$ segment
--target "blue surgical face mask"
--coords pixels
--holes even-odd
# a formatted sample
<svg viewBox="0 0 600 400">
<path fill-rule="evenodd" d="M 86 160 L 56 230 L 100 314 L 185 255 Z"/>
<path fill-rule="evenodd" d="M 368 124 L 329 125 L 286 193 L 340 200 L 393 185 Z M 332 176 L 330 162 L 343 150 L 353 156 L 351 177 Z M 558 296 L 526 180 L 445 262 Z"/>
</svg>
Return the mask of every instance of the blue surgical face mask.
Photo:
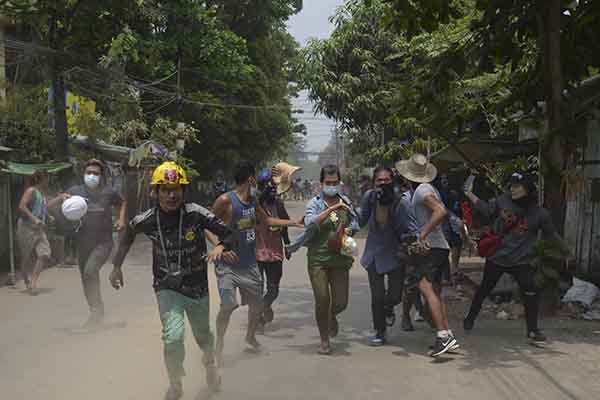
<svg viewBox="0 0 600 400">
<path fill-rule="evenodd" d="M 94 189 L 98 187 L 100 183 L 100 177 L 96 175 L 90 174 L 86 174 L 84 177 L 84 182 L 87 187 L 91 189 Z"/>
<path fill-rule="evenodd" d="M 324 186 L 323 187 L 323 193 L 328 197 L 334 197 L 338 195 L 340 191 L 339 186 L 340 185 L 328 186 L 330 185 L 326 185 Z"/>
<path fill-rule="evenodd" d="M 249 193 L 250 197 L 256 197 L 257 193 L 257 187 L 255 186 L 250 186 L 250 188 Z"/>
</svg>

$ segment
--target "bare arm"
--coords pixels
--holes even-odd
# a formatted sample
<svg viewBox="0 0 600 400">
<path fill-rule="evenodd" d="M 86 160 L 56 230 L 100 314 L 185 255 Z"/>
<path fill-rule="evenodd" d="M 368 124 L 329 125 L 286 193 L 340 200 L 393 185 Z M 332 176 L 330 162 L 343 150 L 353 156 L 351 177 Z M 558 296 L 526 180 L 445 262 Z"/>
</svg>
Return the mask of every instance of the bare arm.
<svg viewBox="0 0 600 400">
<path fill-rule="evenodd" d="M 39 219 L 32 214 L 28 207 L 28 205 L 31 201 L 33 197 L 34 189 L 33 187 L 29 187 L 24 193 L 20 200 L 18 208 L 20 213 L 29 219 L 33 224 L 37 225 L 41 223 Z"/>
<path fill-rule="evenodd" d="M 487 218 L 491 218 L 495 215 L 496 211 L 496 203 L 495 199 L 488 201 L 490 202 L 482 200 L 472 192 L 465 192 L 465 196 L 471 201 L 477 211 Z"/>
<path fill-rule="evenodd" d="M 270 226 L 286 227 L 291 226 L 298 226 L 300 225 L 298 221 L 294 221 L 289 219 L 282 219 L 276 218 L 269 216 L 259 204 L 255 204 L 257 215 L 259 220 Z"/>
<path fill-rule="evenodd" d="M 67 193 L 61 193 L 53 199 L 48 202 L 48 207 L 49 209 L 53 209 L 61 203 L 71 197 L 71 195 Z"/>
<path fill-rule="evenodd" d="M 232 205 L 231 200 L 228 195 L 225 194 L 218 197 L 214 204 L 212 208 L 213 213 L 222 221 L 227 225 L 231 225 L 232 215 Z"/>
<path fill-rule="evenodd" d="M 439 226 L 443 221 L 447 214 L 447 211 L 444 205 L 439 201 L 435 195 L 430 194 L 424 197 L 423 203 L 432 213 L 431 219 L 421 228 L 420 239 L 425 240 L 429 234 Z"/>
<path fill-rule="evenodd" d="M 126 223 L 127 202 L 124 198 L 123 201 L 121 203 L 119 213 L 119 221 L 121 226 L 125 227 Z"/>
</svg>

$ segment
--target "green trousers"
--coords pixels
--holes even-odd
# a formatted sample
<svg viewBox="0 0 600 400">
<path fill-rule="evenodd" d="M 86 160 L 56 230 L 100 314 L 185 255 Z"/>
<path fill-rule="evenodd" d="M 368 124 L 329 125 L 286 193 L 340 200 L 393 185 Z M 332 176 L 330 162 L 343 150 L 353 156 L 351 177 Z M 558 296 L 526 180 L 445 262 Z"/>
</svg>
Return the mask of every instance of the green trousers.
<svg viewBox="0 0 600 400">
<path fill-rule="evenodd" d="M 328 338 L 330 335 L 333 319 L 339 314 L 345 310 L 348 304 L 349 294 L 349 269 L 342 267 L 326 267 L 313 265 L 308 267 L 308 271 L 315 299 L 315 314 L 317 323 L 321 338 Z"/>
<path fill-rule="evenodd" d="M 185 373 L 183 366 L 185 355 L 184 343 L 185 319 L 185 313 L 190 323 L 195 340 L 204 353 L 203 361 L 205 366 L 214 366 L 214 338 L 210 328 L 210 309 L 208 296 L 198 299 L 190 298 L 172 290 L 161 290 L 156 293 L 162 327 L 162 338 L 164 345 L 164 358 L 170 382 L 178 382 Z"/>
</svg>

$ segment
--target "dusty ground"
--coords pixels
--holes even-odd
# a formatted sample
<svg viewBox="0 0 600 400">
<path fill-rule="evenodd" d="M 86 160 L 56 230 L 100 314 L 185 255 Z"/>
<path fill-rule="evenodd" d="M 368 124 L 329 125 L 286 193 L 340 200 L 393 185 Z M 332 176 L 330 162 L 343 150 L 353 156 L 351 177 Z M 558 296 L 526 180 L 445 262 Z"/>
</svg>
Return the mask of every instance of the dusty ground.
<svg viewBox="0 0 600 400">
<path fill-rule="evenodd" d="M 283 399 L 462 399 L 525 399 L 529 400 L 600 399 L 600 383 L 598 379 L 600 324 L 566 319 L 547 320 L 542 323 L 553 343 L 544 350 L 525 344 L 523 320 L 499 321 L 488 317 L 481 320 L 472 334 L 464 336 L 458 320 L 469 302 L 458 299 L 451 301 L 455 330 L 464 349 L 461 354 L 433 360 L 425 354 L 432 339 L 431 330 L 418 323 L 416 332 L 405 333 L 393 327 L 389 346 L 374 349 L 367 346 L 365 339 L 370 327 L 369 290 L 365 272 L 357 264 L 352 271 L 350 308 L 341 316 L 342 332 L 334 344 L 334 356 L 316 356 L 317 333 L 312 312 L 312 295 L 307 276 L 304 250 L 287 264 L 280 298 L 275 306 L 276 319 L 261 340 L 268 350 L 263 356 L 245 353 L 242 339 L 246 320 L 245 310 L 238 311 L 233 318 L 225 352 L 224 385 L 218 399 L 278 400 Z M 0 385 L 3 399 L 103 400 L 108 399 L 162 399 L 166 385 L 157 309 L 151 286 L 149 242 L 139 239 L 125 266 L 126 288 L 118 293 L 103 285 L 109 328 L 93 334 L 74 334 L 72 330 L 88 317 L 77 269 L 51 269 L 42 276 L 43 293 L 34 298 L 12 288 L 0 288 Z M 205 385 L 199 353 L 188 331 L 185 388 L 185 399 L 193 400 Z M 301 212 L 301 204 L 292 204 L 292 214 Z M 103 269 L 103 283 L 107 281 L 110 265 Z M 213 309 L 219 303 L 213 297 Z"/>
</svg>

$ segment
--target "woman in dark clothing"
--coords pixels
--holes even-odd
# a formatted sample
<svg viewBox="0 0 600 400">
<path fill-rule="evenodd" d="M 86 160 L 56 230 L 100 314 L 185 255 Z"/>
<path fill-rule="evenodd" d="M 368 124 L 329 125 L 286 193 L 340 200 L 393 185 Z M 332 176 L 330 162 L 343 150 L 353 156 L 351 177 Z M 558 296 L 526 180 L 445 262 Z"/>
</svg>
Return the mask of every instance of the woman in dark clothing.
<svg viewBox="0 0 600 400">
<path fill-rule="evenodd" d="M 481 200 L 466 187 L 466 195 L 473 203 L 476 209 L 484 215 L 494 221 L 493 230 L 502 239 L 496 251 L 486 258 L 483 280 L 475 295 L 469 312 L 464 321 L 464 330 L 471 330 L 484 300 L 492 291 L 503 273 L 509 273 L 515 278 L 522 292 L 526 315 L 527 335 L 532 342 L 539 343 L 545 342 L 546 338 L 538 327 L 539 299 L 539 290 L 534 283 L 534 270 L 531 265 L 533 259 L 532 250 L 538 238 L 538 232 L 541 230 L 545 238 L 556 242 L 565 254 L 569 253 L 567 246 L 557 233 L 547 210 L 538 205 L 538 198 L 534 177 L 530 174 L 523 172 L 514 172 L 510 179 L 510 191 L 503 195 L 488 202 Z"/>
</svg>

